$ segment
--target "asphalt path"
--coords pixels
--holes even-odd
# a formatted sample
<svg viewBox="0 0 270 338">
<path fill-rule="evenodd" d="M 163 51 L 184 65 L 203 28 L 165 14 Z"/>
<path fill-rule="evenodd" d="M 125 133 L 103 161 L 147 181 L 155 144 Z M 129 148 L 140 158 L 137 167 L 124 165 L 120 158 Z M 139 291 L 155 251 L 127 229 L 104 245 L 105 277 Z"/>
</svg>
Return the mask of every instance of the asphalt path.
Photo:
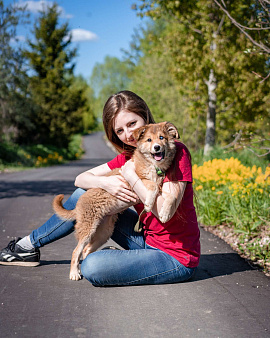
<svg viewBox="0 0 270 338">
<path fill-rule="evenodd" d="M 270 337 L 270 279 L 261 272 L 252 268 L 225 243 L 213 235 L 201 229 L 202 258 L 196 275 L 190 282 L 158 286 L 94 287 L 85 278 L 77 282 L 68 280 L 71 255 L 76 243 L 73 234 L 41 249 L 41 266 L 34 268 L 0 266 L 0 337 L 160 337 Z M 21 172 L 0 174 L 0 247 L 4 248 L 12 237 L 23 237 L 39 226 L 52 215 L 51 201 L 58 192 L 69 196 L 74 189 L 74 179 L 79 173 L 109 160 L 115 156 L 102 139 L 102 133 L 96 133 L 85 137 L 84 142 L 86 153 L 82 160 L 75 161 L 64 165 L 30 170 Z"/>
</svg>

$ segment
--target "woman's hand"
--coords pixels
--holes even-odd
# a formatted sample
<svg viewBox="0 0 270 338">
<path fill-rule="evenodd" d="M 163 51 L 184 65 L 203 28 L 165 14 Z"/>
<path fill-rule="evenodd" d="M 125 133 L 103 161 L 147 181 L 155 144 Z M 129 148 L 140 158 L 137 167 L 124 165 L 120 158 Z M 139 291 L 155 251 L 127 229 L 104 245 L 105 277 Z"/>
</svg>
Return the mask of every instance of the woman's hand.
<svg viewBox="0 0 270 338">
<path fill-rule="evenodd" d="M 139 202 L 138 196 L 132 191 L 131 190 L 129 185 L 122 175 L 115 175 L 114 176 L 110 176 L 106 177 L 106 186 L 102 188 L 104 189 L 112 195 L 124 202 L 128 202 L 127 203 L 131 202 L 135 204 Z"/>
</svg>

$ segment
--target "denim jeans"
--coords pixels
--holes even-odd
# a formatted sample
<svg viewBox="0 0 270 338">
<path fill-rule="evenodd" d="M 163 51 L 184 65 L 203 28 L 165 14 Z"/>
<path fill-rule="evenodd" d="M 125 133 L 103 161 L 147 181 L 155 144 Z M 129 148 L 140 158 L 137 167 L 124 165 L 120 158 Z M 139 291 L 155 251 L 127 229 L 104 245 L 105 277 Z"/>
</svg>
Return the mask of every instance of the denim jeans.
<svg viewBox="0 0 270 338">
<path fill-rule="evenodd" d="M 191 278 L 197 268 L 188 268 L 183 265 L 173 257 L 162 251 L 147 245 L 144 239 L 143 233 L 134 232 L 134 226 L 138 219 L 138 214 L 130 209 L 128 209 L 120 214 L 116 223 L 112 239 L 126 250 L 102 250 L 92 253 L 85 258 L 81 265 L 81 271 L 84 277 L 95 286 L 117 286 L 130 285 L 159 284 L 183 282 Z M 39 228 L 33 231 L 30 236 L 31 242 L 36 248 L 48 244 L 69 234 L 74 230 L 74 222 L 61 220 L 57 215 L 53 215 L 48 221 Z M 77 189 L 64 204 L 66 209 L 73 209 L 79 198 L 85 191 L 82 189 Z"/>
<path fill-rule="evenodd" d="M 34 246 L 34 247 L 39 248 L 47 244 L 51 243 L 68 235 L 74 231 L 74 227 L 75 221 L 66 220 L 66 221 L 60 218 L 55 214 L 39 228 L 35 230 L 30 234 L 30 238 L 31 242 Z M 74 191 L 74 192 L 64 204 L 64 207 L 69 210 L 74 209 L 80 196 L 86 191 L 79 188 Z"/>
</svg>

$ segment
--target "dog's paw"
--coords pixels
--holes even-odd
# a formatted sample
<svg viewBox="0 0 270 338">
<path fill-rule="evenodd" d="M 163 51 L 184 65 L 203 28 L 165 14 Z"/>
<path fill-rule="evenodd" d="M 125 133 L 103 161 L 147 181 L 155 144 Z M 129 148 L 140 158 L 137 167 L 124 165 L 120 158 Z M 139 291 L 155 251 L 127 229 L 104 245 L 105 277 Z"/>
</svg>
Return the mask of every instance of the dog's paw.
<svg viewBox="0 0 270 338">
<path fill-rule="evenodd" d="M 146 204 L 145 203 L 144 208 L 146 212 L 150 212 L 152 209 L 152 205 L 148 204 Z"/>
<path fill-rule="evenodd" d="M 154 202 L 155 202 L 155 200 L 151 198 L 146 198 L 145 205 L 144 203 L 144 208 L 146 212 L 150 212 L 152 210 Z"/>
<path fill-rule="evenodd" d="M 168 209 L 166 211 L 163 207 L 160 212 L 159 219 L 162 223 L 165 223 L 169 221 L 171 217 L 170 213 Z"/>
<path fill-rule="evenodd" d="M 70 277 L 70 280 L 78 281 L 79 280 L 82 278 L 80 272 L 78 271 L 74 272 L 70 272 L 69 279 Z"/>
</svg>

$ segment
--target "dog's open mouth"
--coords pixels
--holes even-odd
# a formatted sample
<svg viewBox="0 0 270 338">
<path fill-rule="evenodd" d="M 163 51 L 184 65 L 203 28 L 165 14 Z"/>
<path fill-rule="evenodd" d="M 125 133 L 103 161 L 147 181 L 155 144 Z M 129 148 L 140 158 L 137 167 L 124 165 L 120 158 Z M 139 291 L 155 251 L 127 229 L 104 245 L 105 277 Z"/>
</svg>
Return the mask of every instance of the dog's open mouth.
<svg viewBox="0 0 270 338">
<path fill-rule="evenodd" d="M 165 155 L 165 151 L 161 152 L 159 152 L 152 154 L 153 157 L 156 161 L 160 161 L 164 159 Z"/>
</svg>

